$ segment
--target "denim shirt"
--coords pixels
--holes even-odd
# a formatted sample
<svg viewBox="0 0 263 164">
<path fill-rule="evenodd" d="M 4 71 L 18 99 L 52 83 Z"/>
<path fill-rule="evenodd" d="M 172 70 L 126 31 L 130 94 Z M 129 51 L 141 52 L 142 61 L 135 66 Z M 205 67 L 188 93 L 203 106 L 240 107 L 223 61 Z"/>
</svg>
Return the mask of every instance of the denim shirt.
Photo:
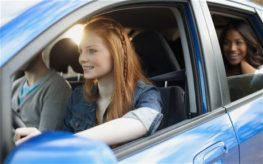
<svg viewBox="0 0 263 164">
<path fill-rule="evenodd" d="M 134 118 L 140 120 L 144 124 L 150 124 L 148 130 L 148 134 L 151 134 L 155 132 L 159 125 L 163 116 L 161 112 L 162 106 L 162 102 L 160 94 L 156 87 L 145 83 L 142 81 L 138 81 L 135 90 L 132 103 L 131 110 L 122 117 Z M 84 99 L 83 86 L 79 86 L 74 90 L 68 103 L 66 115 L 64 121 L 64 130 L 76 133 L 77 132 L 85 130 L 90 128 L 96 126 L 96 101 L 90 102 Z M 154 118 L 150 119 L 148 117 L 152 114 Z M 145 110 L 141 111 L 137 110 L 142 108 L 147 109 Z"/>
</svg>

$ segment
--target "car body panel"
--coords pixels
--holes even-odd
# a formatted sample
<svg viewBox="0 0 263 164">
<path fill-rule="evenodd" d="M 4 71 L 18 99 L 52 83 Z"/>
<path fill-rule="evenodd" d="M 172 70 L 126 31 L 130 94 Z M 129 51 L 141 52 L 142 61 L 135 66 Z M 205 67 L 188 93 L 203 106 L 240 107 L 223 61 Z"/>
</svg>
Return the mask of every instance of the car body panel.
<svg viewBox="0 0 263 164">
<path fill-rule="evenodd" d="M 132 163 L 136 162 L 143 163 L 193 163 L 195 158 L 198 162 L 198 155 L 203 156 L 202 152 L 207 149 L 211 146 L 219 142 L 223 142 L 225 146 L 227 152 L 226 154 L 222 153 L 218 159 L 219 161 L 222 160 L 225 162 L 236 163 L 239 161 L 238 150 L 238 144 L 232 126 L 231 122 L 227 114 L 223 114 L 216 117 L 211 120 L 197 126 L 192 129 L 188 130 L 183 133 L 173 137 L 169 139 L 135 154 L 127 158 L 120 161 L 120 163 Z"/>
<path fill-rule="evenodd" d="M 201 109 L 202 113 L 206 113 L 208 110 L 207 101 L 207 97 L 205 96 L 207 92 L 206 83 L 206 78 L 204 74 L 203 73 L 203 63 L 204 65 L 202 58 L 200 44 L 198 40 L 197 28 L 196 30 L 195 25 L 194 17 L 192 14 L 190 7 L 189 5 L 186 10 L 189 26 L 191 33 L 192 33 L 193 45 L 195 53 L 195 60 L 197 64 L 196 69 L 198 74 L 199 82 L 200 93 L 201 101 Z M 195 13 L 200 12 L 199 5 L 194 5 L 196 4 L 195 2 L 193 6 L 192 6 Z"/>
<path fill-rule="evenodd" d="M 205 21 L 206 29 L 207 27 L 207 32 L 209 35 L 208 39 L 210 40 L 201 42 L 206 44 L 205 45 L 203 45 L 207 47 L 207 43 L 210 42 L 211 46 L 209 46 L 209 50 L 208 53 L 204 54 L 206 58 L 206 62 L 207 61 L 214 61 L 207 64 L 207 62 L 206 63 L 207 71 L 208 69 L 211 73 L 210 74 L 211 77 L 209 83 L 210 89 L 213 89 L 213 93 L 217 93 L 213 96 L 211 96 L 211 101 L 215 101 L 214 103 L 215 105 L 210 109 L 215 109 L 223 104 L 227 104 L 230 103 L 229 93 L 227 80 L 224 78 L 220 78 L 226 76 L 223 59 L 222 60 L 221 49 L 218 40 L 216 30 L 214 27 L 213 21 L 211 17 L 211 14 L 209 10 L 208 5 L 206 1 L 201 1 L 200 3 Z M 217 100 L 220 92 L 220 95 L 221 101 Z M 203 34 L 202 30 L 204 29 L 200 28 L 200 33 Z M 220 86 L 216 88 L 215 86 Z M 210 68 L 214 68 L 215 69 L 210 69 Z"/>
<path fill-rule="evenodd" d="M 116 159 L 113 154 L 109 147 L 103 143 L 99 142 L 100 141 L 91 140 L 77 136 L 72 135 L 71 133 L 65 132 L 46 132 L 41 135 L 36 137 L 33 139 L 28 141 L 24 144 L 17 146 L 8 157 L 5 162 L 6 163 L 18 164 L 21 163 L 33 164 L 41 162 L 42 163 L 108 163 L 106 164 L 116 163 Z M 65 156 L 70 156 L 70 158 L 65 158 Z M 103 158 L 99 157 L 103 154 Z"/>
<path fill-rule="evenodd" d="M 263 133 L 262 135 L 263 117 L 262 113 L 263 111 L 263 103 L 262 105 L 263 97 L 262 90 L 245 97 L 245 98 L 233 102 L 232 103 L 228 102 L 225 103 L 225 107 L 228 113 L 234 128 L 239 144 L 240 150 L 240 163 L 256 163 L 263 160 Z M 263 33 L 262 20 L 259 14 L 262 10 L 258 5 L 254 5 L 250 6 L 249 3 L 245 4 L 246 3 L 240 3 L 233 5 L 233 2 L 227 2 L 221 3 L 217 1 L 208 1 L 214 3 L 223 7 L 230 8 L 234 8 L 238 11 L 242 10 L 243 13 L 247 13 L 247 18 L 251 21 L 253 26 L 256 30 L 258 32 L 259 38 L 262 42 L 263 37 Z M 221 92 L 225 95 L 229 95 L 229 89 L 225 90 L 222 87 Z M 218 40 L 213 42 L 217 44 Z M 214 28 L 214 26 L 210 26 L 210 28 Z"/>
<path fill-rule="evenodd" d="M 261 95 L 261 98 L 256 99 L 249 102 L 241 105 L 237 104 L 232 106 L 228 106 L 227 109 L 229 110 L 229 114 L 235 130 L 240 146 L 240 162 L 243 163 L 256 163 L 260 161 L 263 161 L 263 97 L 262 99 L 263 92 L 259 90 L 259 95 Z M 242 102 L 242 100 L 238 100 L 238 101 Z"/>
</svg>

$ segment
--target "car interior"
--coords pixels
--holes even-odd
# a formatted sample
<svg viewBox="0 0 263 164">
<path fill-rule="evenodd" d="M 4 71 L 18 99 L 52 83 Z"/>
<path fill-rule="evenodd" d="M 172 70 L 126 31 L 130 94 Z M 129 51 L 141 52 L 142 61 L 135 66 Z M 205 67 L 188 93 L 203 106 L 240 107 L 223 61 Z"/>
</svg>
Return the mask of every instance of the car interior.
<svg viewBox="0 0 263 164">
<path fill-rule="evenodd" d="M 133 45 L 141 61 L 142 67 L 147 77 L 150 78 L 160 91 L 163 101 L 163 111 L 164 117 L 159 129 L 165 128 L 183 120 L 187 119 L 185 87 L 186 77 L 184 69 L 184 63 L 180 38 L 178 34 L 178 29 L 175 18 L 173 15 L 172 11 L 167 8 L 163 8 L 140 8 L 121 10 L 104 14 L 101 16 L 112 18 L 120 22 L 124 27 L 128 29 Z M 78 61 L 79 51 L 78 53 L 77 45 L 72 42 L 70 38 L 64 38 L 54 43 L 50 51 L 49 58 L 50 68 L 54 69 L 66 78 L 73 90 L 77 86 L 82 85 L 84 81 L 82 74 L 82 69 Z M 71 71 L 75 72 L 70 75 L 67 74 Z M 176 73 L 178 78 L 173 78 Z M 158 13 L 154 12 L 158 9 Z"/>
<path fill-rule="evenodd" d="M 181 40 L 176 18 L 171 8 L 163 7 L 140 7 L 136 8 L 125 9 L 121 10 L 121 9 L 105 12 L 99 15 L 115 19 L 123 25 L 127 30 L 134 47 L 141 61 L 142 67 L 146 75 L 158 88 L 161 94 L 163 101 L 163 118 L 158 131 L 187 119 L 191 118 L 188 103 L 187 75 L 185 71 L 185 67 L 184 56 L 182 48 Z M 46 56 L 44 59 L 48 66 L 58 72 L 70 85 L 73 91 L 78 86 L 84 83 L 82 68 L 78 62 L 79 53 L 77 43 L 73 42 L 72 39 L 66 37 L 63 33 L 62 35 L 48 45 L 46 47 L 43 51 Z M 75 23 L 84 25 L 87 20 L 83 19 Z M 198 115 L 198 111 L 194 115 Z"/>
</svg>

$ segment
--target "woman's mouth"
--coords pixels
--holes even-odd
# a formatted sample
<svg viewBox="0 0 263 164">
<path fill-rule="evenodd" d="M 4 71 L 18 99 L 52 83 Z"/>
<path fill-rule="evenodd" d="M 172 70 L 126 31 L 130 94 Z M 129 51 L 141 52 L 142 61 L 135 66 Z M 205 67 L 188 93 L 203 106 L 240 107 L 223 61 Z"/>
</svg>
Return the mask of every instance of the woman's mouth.
<svg viewBox="0 0 263 164">
<path fill-rule="evenodd" d="M 85 71 L 89 71 L 93 69 L 95 67 L 93 66 L 84 66 L 83 69 Z"/>
<path fill-rule="evenodd" d="M 233 54 L 228 54 L 228 59 L 231 60 L 236 60 L 240 58 L 240 55 L 237 53 L 231 53 Z"/>
</svg>

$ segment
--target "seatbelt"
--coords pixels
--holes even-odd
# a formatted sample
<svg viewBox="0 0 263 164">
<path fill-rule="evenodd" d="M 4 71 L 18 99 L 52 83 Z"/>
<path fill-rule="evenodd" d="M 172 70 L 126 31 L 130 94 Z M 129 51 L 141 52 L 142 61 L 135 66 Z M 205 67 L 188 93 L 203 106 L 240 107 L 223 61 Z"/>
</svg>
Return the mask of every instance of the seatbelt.
<svg viewBox="0 0 263 164">
<path fill-rule="evenodd" d="M 183 69 L 181 70 L 174 71 L 159 75 L 151 77 L 150 79 L 149 77 L 150 80 L 158 82 L 156 81 L 181 81 L 185 79 L 185 70 Z"/>
</svg>

